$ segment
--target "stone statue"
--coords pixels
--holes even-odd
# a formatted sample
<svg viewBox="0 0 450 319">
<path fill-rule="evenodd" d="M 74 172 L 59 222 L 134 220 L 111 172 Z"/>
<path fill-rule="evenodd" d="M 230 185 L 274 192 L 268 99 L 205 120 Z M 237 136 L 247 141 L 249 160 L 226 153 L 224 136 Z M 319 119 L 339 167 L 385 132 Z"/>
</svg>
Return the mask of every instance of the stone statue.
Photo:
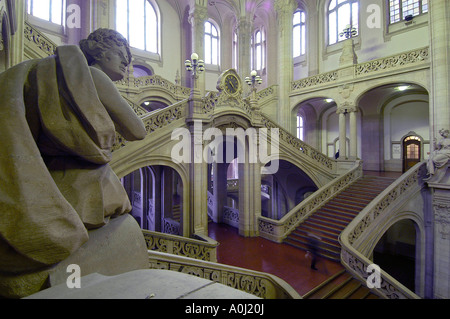
<svg viewBox="0 0 450 319">
<path fill-rule="evenodd" d="M 146 134 L 144 124 L 120 94 L 113 82 L 122 79 L 131 60 L 131 54 L 127 41 L 116 31 L 100 28 L 77 46 L 59 46 L 51 57 L 26 61 L 11 68 L 0 74 L 0 178 L 0 297 L 19 298 L 38 291 L 44 286 L 48 276 L 46 269 L 64 260 L 89 240 L 88 230 L 96 229 L 108 224 L 110 218 L 126 214 L 132 209 L 129 200 L 119 180 L 109 165 L 116 130 L 127 140 L 142 140 Z"/>
<path fill-rule="evenodd" d="M 428 172 L 430 176 L 430 179 L 432 179 L 439 169 L 443 167 L 449 162 L 450 158 L 450 145 L 449 130 L 441 129 L 439 132 L 442 137 L 436 144 L 436 138 L 434 141 L 434 145 L 435 149 L 430 155 L 427 165 Z"/>
</svg>

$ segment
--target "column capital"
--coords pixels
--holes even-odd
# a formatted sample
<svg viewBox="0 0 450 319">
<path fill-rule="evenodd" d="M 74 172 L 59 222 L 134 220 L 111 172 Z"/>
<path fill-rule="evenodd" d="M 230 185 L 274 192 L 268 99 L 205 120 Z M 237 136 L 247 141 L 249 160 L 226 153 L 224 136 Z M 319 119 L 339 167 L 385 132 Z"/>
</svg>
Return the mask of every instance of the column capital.
<svg viewBox="0 0 450 319">
<path fill-rule="evenodd" d="M 279 15 L 286 15 L 293 14 L 295 9 L 299 6 L 298 5 L 297 1 L 293 0 L 275 0 L 274 3 L 274 8 Z"/>
<path fill-rule="evenodd" d="M 352 112 L 357 112 L 358 110 L 357 106 L 351 102 L 345 101 L 346 102 L 339 103 L 337 107 L 337 114 L 346 114 Z"/>
<path fill-rule="evenodd" d="M 205 7 L 195 4 L 191 9 L 189 12 L 188 22 L 194 27 L 206 21 L 208 17 L 208 11 L 207 7 Z"/>
</svg>

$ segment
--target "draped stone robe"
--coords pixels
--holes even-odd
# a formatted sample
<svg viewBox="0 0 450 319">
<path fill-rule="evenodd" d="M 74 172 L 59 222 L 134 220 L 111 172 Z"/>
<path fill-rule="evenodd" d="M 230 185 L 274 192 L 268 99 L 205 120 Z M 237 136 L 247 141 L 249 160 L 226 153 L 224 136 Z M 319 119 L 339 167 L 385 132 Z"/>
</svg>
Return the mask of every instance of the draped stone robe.
<svg viewBox="0 0 450 319">
<path fill-rule="evenodd" d="M 130 202 L 120 182 L 108 164 L 111 159 L 111 151 L 115 138 L 115 130 L 135 131 L 137 139 L 142 139 L 143 124 L 124 100 L 117 99 L 117 105 L 105 105 L 101 100 L 92 76 L 93 71 L 79 48 L 75 46 L 62 46 L 57 48 L 56 55 L 43 59 L 26 61 L 0 74 L 0 296 L 13 298 L 26 296 L 41 289 L 45 284 L 48 268 L 67 258 L 89 239 L 88 230 L 106 225 L 109 218 L 127 213 L 131 210 Z M 110 114 L 114 107 L 124 120 Z"/>
</svg>

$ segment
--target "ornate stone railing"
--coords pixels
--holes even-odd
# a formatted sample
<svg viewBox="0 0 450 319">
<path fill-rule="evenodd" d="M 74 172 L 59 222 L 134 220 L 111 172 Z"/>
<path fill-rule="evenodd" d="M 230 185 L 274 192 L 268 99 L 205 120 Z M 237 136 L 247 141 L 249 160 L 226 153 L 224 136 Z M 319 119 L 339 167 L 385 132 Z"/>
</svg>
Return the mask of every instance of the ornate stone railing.
<svg viewBox="0 0 450 319">
<path fill-rule="evenodd" d="M 237 208 L 227 207 L 229 206 L 224 206 L 223 209 L 223 222 L 234 227 L 239 227 L 239 211 Z"/>
<path fill-rule="evenodd" d="M 336 81 L 340 78 L 339 77 L 338 71 L 331 71 L 333 72 L 329 72 L 316 75 L 312 76 L 292 82 L 291 86 L 291 90 L 294 91 L 300 90 L 306 88 L 316 86 L 321 84 L 325 84 Z"/>
<path fill-rule="evenodd" d="M 263 216 L 259 217 L 259 226 L 260 236 L 276 242 L 282 242 L 284 238 L 312 214 L 324 205 L 331 199 L 344 190 L 363 175 L 362 168 L 362 162 L 357 161 L 355 165 L 350 171 L 331 181 L 308 197 L 288 213 L 280 220 L 274 220 Z"/>
<path fill-rule="evenodd" d="M 418 63 L 429 60 L 429 49 L 430 48 L 426 47 L 391 56 L 370 61 L 356 65 L 355 70 L 355 74 L 358 78 L 358 76 L 366 75 L 374 72 L 388 70 L 405 66 Z"/>
<path fill-rule="evenodd" d="M 256 95 L 256 100 L 257 100 L 259 104 L 263 104 L 266 101 L 278 97 L 278 86 L 276 85 L 274 85 L 257 92 Z"/>
<path fill-rule="evenodd" d="M 347 227 L 341 234 L 339 239 L 342 247 L 341 254 L 341 262 L 354 276 L 365 282 L 371 273 L 367 271 L 369 266 L 374 263 L 366 255 L 371 253 L 370 251 L 362 252 L 362 244 L 367 240 L 372 240 L 371 234 L 379 229 L 383 221 L 389 216 L 396 213 L 393 209 L 397 203 L 407 200 L 410 196 L 414 196 L 414 192 L 421 188 L 419 184 L 420 175 L 422 175 L 426 163 L 419 163 L 391 185 L 371 202 Z M 381 281 L 380 288 L 374 288 L 377 293 L 384 298 L 393 299 L 417 299 L 419 297 L 387 273 L 381 269 Z"/>
<path fill-rule="evenodd" d="M 38 50 L 39 57 L 45 57 L 50 56 L 54 54 L 57 46 L 48 38 L 42 33 L 35 28 L 27 22 L 25 20 L 24 25 L 24 39 L 28 41 L 28 45 L 34 46 Z M 33 57 L 36 58 L 38 57 Z"/>
<path fill-rule="evenodd" d="M 148 135 L 149 135 L 158 129 L 162 128 L 168 125 L 177 120 L 181 119 L 185 117 L 187 106 L 187 100 L 183 100 L 166 108 L 154 111 L 154 112 L 144 114 L 141 118 L 145 126 Z M 115 151 L 125 146 L 127 142 L 120 134 L 116 133 L 116 141 L 112 151 Z"/>
<path fill-rule="evenodd" d="M 123 96 L 123 97 L 127 102 L 136 114 L 140 117 L 142 117 L 149 113 L 148 111 L 141 106 L 138 105 L 133 102 L 129 99 L 127 97 Z"/>
<path fill-rule="evenodd" d="M 164 218 L 163 221 L 163 225 L 164 233 L 169 234 L 175 235 L 179 235 L 181 232 L 181 223 L 171 218 Z"/>
<path fill-rule="evenodd" d="M 264 115 L 262 115 L 262 122 L 265 127 L 269 129 L 275 128 L 279 129 L 280 140 L 285 142 L 297 151 L 308 157 L 316 164 L 330 172 L 334 172 L 335 166 L 335 160 L 334 160 L 297 138 L 274 122 Z"/>
<path fill-rule="evenodd" d="M 217 261 L 217 247 L 219 243 L 210 239 L 195 239 L 162 233 L 142 230 L 147 246 L 148 250 L 155 251 L 187 257 L 200 260 L 215 262 Z"/>
<path fill-rule="evenodd" d="M 158 88 L 163 90 L 171 94 L 174 98 L 179 97 L 183 99 L 189 98 L 190 94 L 190 88 L 181 86 L 173 83 L 170 81 L 158 75 L 153 75 L 149 76 L 145 76 L 136 78 L 131 76 L 124 79 L 115 83 L 120 87 L 118 88 L 123 87 L 140 89 L 145 88 Z"/>
<path fill-rule="evenodd" d="M 288 284 L 283 280 L 271 274 L 254 271 L 247 269 L 221 264 L 206 261 L 196 260 L 184 257 L 166 254 L 159 252 L 149 251 L 149 263 L 151 269 L 159 269 L 175 271 L 195 276 L 209 280 L 237 289 L 264 299 L 301 299 L 301 296 Z"/>
<path fill-rule="evenodd" d="M 359 78 L 372 75 L 376 75 L 380 72 L 388 70 L 393 73 L 397 70 L 401 71 L 403 67 L 420 65 L 422 63 L 429 61 L 429 47 L 425 47 L 406 52 L 365 62 L 352 66 L 353 70 L 341 74 L 340 69 L 312 76 L 291 82 L 291 91 L 294 92 L 311 88 L 318 86 L 335 85 L 334 83 L 346 81 L 347 83 L 353 79 L 351 78 Z"/>
</svg>

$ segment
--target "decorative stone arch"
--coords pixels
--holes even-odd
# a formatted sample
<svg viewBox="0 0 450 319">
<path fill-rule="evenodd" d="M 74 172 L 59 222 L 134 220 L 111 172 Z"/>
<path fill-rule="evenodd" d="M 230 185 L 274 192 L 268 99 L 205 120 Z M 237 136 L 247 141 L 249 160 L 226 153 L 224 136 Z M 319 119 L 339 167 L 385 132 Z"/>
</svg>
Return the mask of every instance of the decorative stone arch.
<svg viewBox="0 0 450 319">
<path fill-rule="evenodd" d="M 374 256 L 375 250 L 381 240 L 394 226 L 399 225 L 400 222 L 410 221 L 415 231 L 414 238 L 415 236 L 414 255 L 414 277 L 415 287 L 411 287 L 413 291 L 420 294 L 419 291 L 423 289 L 425 277 L 424 278 L 426 243 L 425 227 L 423 218 L 418 213 L 411 211 L 405 211 L 400 213 L 394 214 L 382 225 L 378 229 L 375 236 L 368 246 L 364 249 L 370 256 Z M 374 260 L 375 264 L 378 260 Z M 382 267 L 381 268 L 386 271 L 387 270 Z"/>
<path fill-rule="evenodd" d="M 174 163 L 171 158 L 159 155 L 150 155 L 141 157 L 133 162 L 134 163 L 119 171 L 121 172 L 116 174 L 119 176 L 117 177 L 122 178 L 138 170 L 143 169 L 154 166 L 162 166 L 171 168 L 179 175 L 183 187 L 182 202 L 183 211 L 182 212 L 182 219 L 181 223 L 182 229 L 182 235 L 188 238 L 191 234 L 190 226 L 191 218 L 189 210 L 189 194 L 190 184 L 189 173 L 184 165 L 180 164 Z"/>
<path fill-rule="evenodd" d="M 304 166 L 304 162 L 296 158 L 281 153 L 275 156 L 269 156 L 263 161 L 261 161 L 261 167 L 265 166 L 273 161 L 279 160 L 283 160 L 292 164 L 302 171 L 312 180 L 315 185 L 319 188 L 325 185 L 327 183 L 326 182 L 320 179 L 310 168 L 305 165 Z"/>
</svg>

